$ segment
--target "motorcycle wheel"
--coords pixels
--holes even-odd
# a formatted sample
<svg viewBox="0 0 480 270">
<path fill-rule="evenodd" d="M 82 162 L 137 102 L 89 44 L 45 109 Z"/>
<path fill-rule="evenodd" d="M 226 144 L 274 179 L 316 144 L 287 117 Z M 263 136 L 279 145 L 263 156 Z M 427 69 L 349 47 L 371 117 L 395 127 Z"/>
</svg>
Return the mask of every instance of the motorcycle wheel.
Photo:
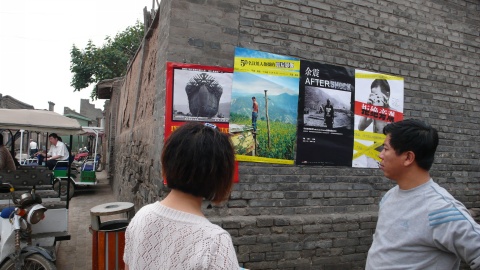
<svg viewBox="0 0 480 270">
<path fill-rule="evenodd" d="M 69 184 L 70 185 L 69 190 L 68 199 L 70 199 L 73 197 L 75 190 L 75 185 L 70 181 L 65 180 L 61 180 L 61 188 L 60 193 L 61 197 L 66 197 L 67 195 L 67 184 Z M 58 180 L 54 183 L 53 188 L 57 193 L 59 191 L 60 181 L 59 182 Z"/>
<path fill-rule="evenodd" d="M 39 254 L 33 254 L 25 258 L 24 264 L 22 268 L 20 269 L 25 270 L 55 270 L 57 269 L 55 265 L 49 260 Z M 5 263 L 0 269 L 1 270 L 14 270 L 15 268 L 14 262 L 11 260 L 9 260 L 5 262 Z"/>
</svg>

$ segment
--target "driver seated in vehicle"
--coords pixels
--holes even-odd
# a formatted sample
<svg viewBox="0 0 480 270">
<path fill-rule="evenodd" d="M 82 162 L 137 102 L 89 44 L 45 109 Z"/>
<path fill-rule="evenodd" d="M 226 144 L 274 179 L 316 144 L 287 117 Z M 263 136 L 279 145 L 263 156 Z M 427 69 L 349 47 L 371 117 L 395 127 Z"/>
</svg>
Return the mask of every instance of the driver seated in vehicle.
<svg viewBox="0 0 480 270">
<path fill-rule="evenodd" d="M 52 170 L 59 161 L 63 161 L 67 162 L 65 166 L 61 166 L 64 167 L 68 167 L 69 153 L 67 146 L 63 143 L 61 138 L 55 133 L 51 133 L 49 136 L 49 141 L 51 145 L 51 146 L 48 152 L 45 157 L 45 153 L 39 152 L 38 155 L 44 156 L 46 159 L 46 164 L 49 169 Z M 40 163 L 44 162 L 39 160 L 39 164 Z"/>
</svg>

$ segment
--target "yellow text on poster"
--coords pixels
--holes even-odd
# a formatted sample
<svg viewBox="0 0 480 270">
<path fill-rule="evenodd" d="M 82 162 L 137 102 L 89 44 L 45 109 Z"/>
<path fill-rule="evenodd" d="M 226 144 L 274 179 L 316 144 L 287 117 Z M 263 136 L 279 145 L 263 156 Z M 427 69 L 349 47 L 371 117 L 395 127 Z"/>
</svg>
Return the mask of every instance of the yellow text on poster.
<svg viewBox="0 0 480 270">
<path fill-rule="evenodd" d="M 235 57 L 234 70 L 236 72 L 246 72 L 267 75 L 288 77 L 299 78 L 299 74 L 300 60 L 272 59 L 251 58 L 239 57 Z"/>
</svg>

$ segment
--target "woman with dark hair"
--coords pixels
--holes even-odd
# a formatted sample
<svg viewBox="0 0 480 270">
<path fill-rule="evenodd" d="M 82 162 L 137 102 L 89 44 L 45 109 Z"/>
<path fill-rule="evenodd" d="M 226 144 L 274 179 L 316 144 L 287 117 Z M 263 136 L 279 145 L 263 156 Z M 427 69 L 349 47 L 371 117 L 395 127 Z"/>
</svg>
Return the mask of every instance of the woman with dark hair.
<svg viewBox="0 0 480 270">
<path fill-rule="evenodd" d="M 201 210 L 202 203 L 204 199 L 217 203 L 227 200 L 230 194 L 233 183 L 234 169 L 234 150 L 228 135 L 221 133 L 215 125 L 192 122 L 184 125 L 173 132 L 165 143 L 161 157 L 162 173 L 171 192 L 162 201 L 147 205 L 140 209 L 130 223 L 126 231 L 124 260 L 128 269 L 240 269 L 230 235 L 223 229 L 207 220 Z"/>
<path fill-rule="evenodd" d="M 0 132 L 0 170 L 16 170 L 16 166 L 13 158 L 11 154 L 5 146 L 4 147 L 3 140 L 3 136 Z"/>
</svg>

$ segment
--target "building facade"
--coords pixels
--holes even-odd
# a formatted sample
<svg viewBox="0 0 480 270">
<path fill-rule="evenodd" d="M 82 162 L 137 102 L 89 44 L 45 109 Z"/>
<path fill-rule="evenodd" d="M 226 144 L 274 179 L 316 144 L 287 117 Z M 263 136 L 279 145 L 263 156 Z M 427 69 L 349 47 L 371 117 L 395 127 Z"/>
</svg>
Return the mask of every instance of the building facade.
<svg viewBox="0 0 480 270">
<path fill-rule="evenodd" d="M 439 129 L 441 139 L 434 166 L 431 171 L 432 177 L 469 208 L 480 208 L 480 109 L 480 83 L 477 79 L 480 75 L 480 3 L 475 0 L 441 1 L 326 1 L 248 0 L 180 1 L 164 0 L 151 16 L 151 24 L 142 43 L 124 78 L 99 89 L 109 100 L 105 113 L 109 158 L 107 164 L 117 200 L 134 202 L 137 210 L 142 206 L 162 198 L 168 191 L 163 185 L 160 163 L 165 120 L 166 62 L 172 62 L 233 67 L 234 47 L 241 47 L 314 61 L 400 76 L 405 79 L 404 118 L 420 118 Z M 241 162 L 239 168 L 240 183 L 236 184 L 227 204 L 204 210 L 208 217 L 231 233 L 239 260 L 247 269 L 363 269 L 376 224 L 378 205 L 381 196 L 394 185 L 380 170 L 339 167 L 279 165 Z"/>
</svg>

